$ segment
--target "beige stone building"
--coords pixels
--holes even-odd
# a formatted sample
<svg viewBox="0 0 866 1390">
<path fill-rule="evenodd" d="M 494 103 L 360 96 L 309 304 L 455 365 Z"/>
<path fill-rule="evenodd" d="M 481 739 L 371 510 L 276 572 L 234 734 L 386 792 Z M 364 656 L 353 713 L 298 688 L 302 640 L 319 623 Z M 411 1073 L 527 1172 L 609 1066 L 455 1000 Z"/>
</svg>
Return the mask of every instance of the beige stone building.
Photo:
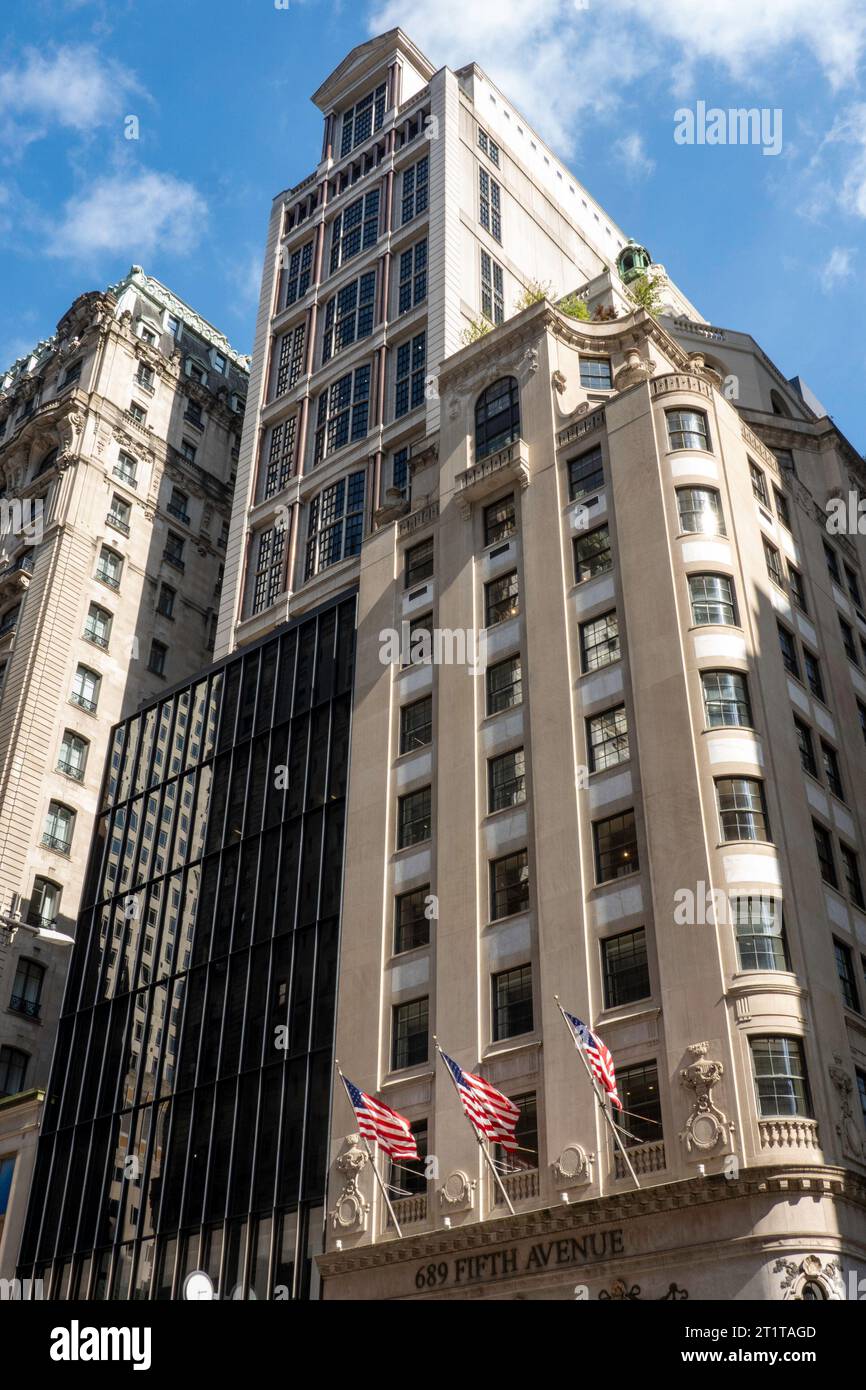
<svg viewBox="0 0 866 1390">
<path fill-rule="evenodd" d="M 79 297 L 57 325 L 56 334 L 14 365 L 0 381 L 0 743 L 0 1096 L 37 1095 L 46 1084 L 69 952 L 79 906 L 111 727 L 117 720 L 211 660 L 248 375 L 248 359 L 161 283 L 134 266 L 118 285 Z M 31 1145 L 24 1127 L 17 1173 L 9 1105 L 4 1105 L 0 1155 L 14 1188 L 0 1247 L 0 1276 L 14 1266 Z M 172 748 L 155 747 L 156 763 L 172 760 Z M 150 852 L 160 853 L 158 832 Z"/>
</svg>

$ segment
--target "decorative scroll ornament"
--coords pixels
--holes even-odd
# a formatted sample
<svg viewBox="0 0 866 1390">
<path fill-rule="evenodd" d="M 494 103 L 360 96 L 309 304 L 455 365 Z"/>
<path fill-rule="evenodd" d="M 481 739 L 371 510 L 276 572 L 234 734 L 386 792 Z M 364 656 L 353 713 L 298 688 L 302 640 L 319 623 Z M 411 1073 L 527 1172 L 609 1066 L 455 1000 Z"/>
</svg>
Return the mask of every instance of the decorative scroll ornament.
<svg viewBox="0 0 866 1390">
<path fill-rule="evenodd" d="M 842 1058 L 835 1056 L 835 1064 L 828 1068 L 830 1077 L 839 1095 L 840 1117 L 835 1127 L 841 1142 L 844 1156 L 862 1162 L 864 1158 L 864 1145 L 859 1133 L 859 1127 L 855 1120 L 850 1098 L 853 1091 L 853 1081 L 842 1065 Z"/>
<path fill-rule="evenodd" d="M 705 1042 L 691 1045 L 688 1049 L 697 1059 L 680 1073 L 682 1085 L 694 1092 L 693 1108 L 679 1136 L 689 1154 L 696 1149 L 706 1153 L 716 1148 L 720 1143 L 727 1145 L 734 1127 L 725 1114 L 712 1102 L 712 1090 L 721 1080 L 724 1074 L 723 1063 L 706 1058 L 709 1045 Z"/>
<path fill-rule="evenodd" d="M 472 1179 L 462 1170 L 454 1170 L 447 1177 L 439 1190 L 440 1204 L 453 1211 L 473 1209 L 475 1196 L 476 1181 Z"/>
<path fill-rule="evenodd" d="M 839 1262 L 835 1260 L 822 1262 L 817 1255 L 808 1255 L 799 1263 L 778 1258 L 773 1267 L 773 1274 L 785 1273 L 780 1285 L 784 1300 L 805 1301 L 840 1300 L 845 1297 L 844 1283 Z"/>
<path fill-rule="evenodd" d="M 559 1186 L 566 1186 L 591 1183 L 592 1179 L 592 1166 L 595 1159 L 595 1154 L 589 1154 L 578 1144 L 572 1144 L 565 1147 L 557 1160 L 551 1165 L 555 1180 Z"/>
<path fill-rule="evenodd" d="M 559 370 L 555 370 L 552 374 L 552 385 L 558 394 L 563 394 L 566 388 L 567 382 L 565 375 Z"/>
<path fill-rule="evenodd" d="M 641 1287 L 637 1285 L 628 1286 L 623 1280 L 615 1280 L 610 1290 L 602 1290 L 598 1296 L 599 1300 L 606 1301 L 639 1301 L 641 1297 Z M 671 1283 L 668 1287 L 667 1292 L 653 1301 L 683 1301 L 689 1298 L 688 1291 L 679 1287 L 676 1283 Z"/>
<path fill-rule="evenodd" d="M 333 1229 L 348 1232 L 365 1232 L 370 1205 L 358 1190 L 357 1182 L 362 1170 L 369 1161 L 369 1154 L 359 1143 L 360 1135 L 356 1133 L 345 1137 L 344 1143 L 348 1146 L 335 1158 L 334 1165 L 345 1181 L 343 1189 L 339 1194 L 330 1215 Z"/>
<path fill-rule="evenodd" d="M 647 379 L 653 375 L 655 370 L 655 363 L 643 357 L 636 347 L 630 347 L 625 350 L 625 362 L 615 374 L 614 385 L 615 390 L 622 390 Z"/>
</svg>

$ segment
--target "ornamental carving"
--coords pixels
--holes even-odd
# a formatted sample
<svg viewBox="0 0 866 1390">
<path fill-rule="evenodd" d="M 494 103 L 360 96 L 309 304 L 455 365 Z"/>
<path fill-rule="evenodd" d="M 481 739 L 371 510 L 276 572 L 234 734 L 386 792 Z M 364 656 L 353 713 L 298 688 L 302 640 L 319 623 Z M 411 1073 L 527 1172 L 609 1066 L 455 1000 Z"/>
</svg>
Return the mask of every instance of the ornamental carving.
<svg viewBox="0 0 866 1390">
<path fill-rule="evenodd" d="M 624 1280 L 615 1280 L 610 1290 L 602 1290 L 598 1296 L 599 1300 L 606 1301 L 639 1301 L 642 1297 L 640 1285 L 635 1285 L 628 1286 Z M 671 1283 L 665 1294 L 659 1296 L 655 1301 L 683 1301 L 688 1299 L 689 1295 L 687 1290 L 681 1288 L 675 1283 Z"/>
<path fill-rule="evenodd" d="M 440 1204 L 449 1211 L 468 1210 L 473 1208 L 476 1182 L 467 1175 L 463 1170 L 454 1170 L 447 1177 L 439 1190 Z"/>
<path fill-rule="evenodd" d="M 635 346 L 625 349 L 625 362 L 615 374 L 613 383 L 616 390 L 622 390 L 647 379 L 654 374 L 656 363 L 643 357 Z"/>
<path fill-rule="evenodd" d="M 840 1300 L 845 1297 L 844 1284 L 840 1266 L 837 1260 L 823 1261 L 817 1255 L 809 1255 L 799 1262 L 778 1258 L 773 1267 L 773 1274 L 785 1274 L 779 1285 L 784 1300 L 803 1301 Z"/>
<path fill-rule="evenodd" d="M 555 370 L 552 374 L 552 385 L 558 394 L 563 394 L 566 388 L 567 382 L 565 375 L 559 370 Z"/>
<path fill-rule="evenodd" d="M 336 1158 L 333 1164 L 344 1180 L 344 1186 L 337 1197 L 330 1215 L 333 1229 L 346 1233 L 359 1233 L 366 1230 L 370 1206 L 358 1189 L 358 1179 L 369 1159 L 369 1154 L 360 1143 L 360 1135 L 356 1133 L 346 1137 L 344 1141 L 346 1146 Z"/>
<path fill-rule="evenodd" d="M 595 1153 L 588 1153 L 578 1144 L 570 1144 L 565 1147 L 557 1160 L 551 1165 L 554 1178 L 559 1186 L 570 1186 L 590 1183 L 592 1179 L 592 1168 L 595 1158 Z"/>
<path fill-rule="evenodd" d="M 703 1042 L 689 1046 L 689 1050 L 696 1059 L 686 1068 L 681 1070 L 680 1077 L 683 1086 L 694 1093 L 693 1107 L 679 1136 L 688 1154 L 696 1150 L 707 1154 L 720 1144 L 727 1145 L 734 1127 L 725 1114 L 712 1101 L 712 1091 L 724 1075 L 723 1063 L 708 1058 L 709 1043 Z"/>
<path fill-rule="evenodd" d="M 862 1162 L 864 1158 L 864 1146 L 859 1132 L 860 1128 L 855 1119 L 851 1103 L 851 1096 L 853 1092 L 853 1081 L 843 1066 L 841 1057 L 835 1056 L 834 1060 L 835 1064 L 829 1067 L 829 1075 L 839 1095 L 840 1116 L 835 1128 L 841 1142 L 843 1153 L 846 1157 Z"/>
</svg>

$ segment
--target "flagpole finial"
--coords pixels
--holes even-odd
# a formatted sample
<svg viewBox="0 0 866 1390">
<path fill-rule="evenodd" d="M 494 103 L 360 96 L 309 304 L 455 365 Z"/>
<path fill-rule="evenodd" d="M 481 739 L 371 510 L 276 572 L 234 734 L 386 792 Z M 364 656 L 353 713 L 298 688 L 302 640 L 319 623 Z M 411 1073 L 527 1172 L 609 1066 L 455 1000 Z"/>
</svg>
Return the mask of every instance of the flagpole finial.
<svg viewBox="0 0 866 1390">
<path fill-rule="evenodd" d="M 560 1002 L 559 996 L 556 994 L 553 995 L 554 999 L 557 1004 L 561 1003 Z"/>
</svg>

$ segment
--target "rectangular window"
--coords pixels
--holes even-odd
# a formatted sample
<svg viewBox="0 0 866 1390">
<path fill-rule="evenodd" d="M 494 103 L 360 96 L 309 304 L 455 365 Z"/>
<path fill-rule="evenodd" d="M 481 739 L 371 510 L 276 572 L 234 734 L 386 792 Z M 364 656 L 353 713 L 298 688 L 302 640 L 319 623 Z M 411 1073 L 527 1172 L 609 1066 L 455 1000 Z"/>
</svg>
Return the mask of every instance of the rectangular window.
<svg viewBox="0 0 866 1390">
<path fill-rule="evenodd" d="M 418 664 L 431 665 L 433 658 L 433 612 L 413 616 L 409 621 L 408 646 L 407 659 L 403 666 Z"/>
<path fill-rule="evenodd" d="M 601 447 L 597 446 L 591 450 L 569 461 L 568 465 L 569 477 L 569 500 L 574 501 L 596 493 L 603 487 L 604 478 Z"/>
<path fill-rule="evenodd" d="M 487 696 L 487 715 L 492 715 L 522 704 L 522 679 L 521 660 L 519 656 L 514 656 L 488 668 L 486 674 Z"/>
<path fill-rule="evenodd" d="M 838 881 L 831 835 L 819 822 L 813 820 L 813 829 L 820 871 L 822 879 L 831 886 L 838 889 Z"/>
<path fill-rule="evenodd" d="M 833 941 L 836 966 L 844 1004 L 850 1009 L 859 1012 L 860 1006 L 852 955 L 850 948 L 834 937 Z"/>
<path fill-rule="evenodd" d="M 130 532 L 131 508 L 129 503 L 115 493 L 112 497 L 109 511 L 106 518 L 107 523 L 127 536 Z"/>
<path fill-rule="evenodd" d="M 398 313 L 403 314 L 426 300 L 427 290 L 428 243 L 426 238 L 400 254 L 399 268 Z"/>
<path fill-rule="evenodd" d="M 487 133 L 479 128 L 478 133 L 478 146 L 494 165 L 499 166 L 500 156 L 499 146 Z"/>
<path fill-rule="evenodd" d="M 483 317 L 496 326 L 504 321 L 504 279 L 503 268 L 483 248 L 480 253 L 481 277 L 481 310 Z"/>
<path fill-rule="evenodd" d="M 625 1147 L 630 1147 L 637 1143 L 661 1142 L 663 1138 L 661 1107 L 657 1064 L 654 1060 L 621 1069 L 617 1072 L 618 1089 L 627 1118 L 623 1126 L 632 1137 L 622 1136 Z"/>
<path fill-rule="evenodd" d="M 803 655 L 804 667 L 808 686 L 815 697 L 824 702 L 824 687 L 818 658 L 804 648 Z"/>
<path fill-rule="evenodd" d="M 788 577 L 791 596 L 796 606 L 804 613 L 808 613 L 803 576 L 789 561 L 788 566 Z"/>
<path fill-rule="evenodd" d="M 639 861 L 635 815 L 632 809 L 620 814 L 594 823 L 593 828 L 595 848 L 596 880 L 600 884 L 636 872 L 639 868 Z"/>
<path fill-rule="evenodd" d="M 305 569 L 305 579 L 308 579 L 342 560 L 360 552 L 363 535 L 366 473 L 362 470 L 340 479 L 313 498 L 310 504 Z"/>
<path fill-rule="evenodd" d="M 154 639 L 151 644 L 148 666 L 149 671 L 160 676 L 164 676 L 167 653 L 168 649 L 166 645 Z"/>
<path fill-rule="evenodd" d="M 409 477 L 409 466 L 410 450 L 409 446 L 405 446 L 393 452 L 392 459 L 392 486 L 407 497 Z"/>
<path fill-rule="evenodd" d="M 113 469 L 114 475 L 118 477 L 132 487 L 136 487 L 137 483 L 137 462 L 132 456 L 121 451 L 118 455 L 118 460 Z"/>
<path fill-rule="evenodd" d="M 581 670 L 584 674 L 611 664 L 620 658 L 621 652 L 617 612 L 613 610 L 601 616 L 580 625 Z"/>
<path fill-rule="evenodd" d="M 500 186 L 488 173 L 485 169 L 479 167 L 479 220 L 481 225 L 496 241 L 501 242 L 502 238 L 501 213 L 501 193 Z"/>
<path fill-rule="evenodd" d="M 342 115 L 340 157 L 344 157 L 381 127 L 384 121 L 387 83 L 381 83 Z"/>
<path fill-rule="evenodd" d="M 280 593 L 285 590 L 284 573 L 284 563 L 286 533 L 284 524 L 281 522 L 259 532 L 255 541 L 255 565 L 253 577 L 252 614 L 259 613 L 273 604 Z"/>
<path fill-rule="evenodd" d="M 701 677 L 707 727 L 753 727 L 753 721 L 746 675 L 731 671 L 705 671 Z"/>
<path fill-rule="evenodd" d="M 484 546 L 488 547 L 505 541 L 516 534 L 517 528 L 515 499 L 512 493 L 484 508 Z"/>
<path fill-rule="evenodd" d="M 845 563 L 844 570 L 848 592 L 854 604 L 858 607 L 862 607 L 862 599 L 858 577 L 852 568 Z"/>
<path fill-rule="evenodd" d="M 581 356 L 579 361 L 580 381 L 581 386 L 586 389 L 600 389 L 607 390 L 612 388 L 612 382 L 611 363 L 609 358 L 590 358 Z"/>
<path fill-rule="evenodd" d="M 647 998 L 651 993 L 645 929 L 641 927 L 601 941 L 605 1007 L 610 1008 Z"/>
<path fill-rule="evenodd" d="M 162 616 L 169 619 L 173 617 L 176 592 L 172 587 L 162 582 L 160 588 L 156 611 Z"/>
<path fill-rule="evenodd" d="M 379 238 L 380 188 L 374 188 L 345 208 L 334 220 L 331 231 L 330 273 L 333 273 L 362 250 L 374 245 Z"/>
<path fill-rule="evenodd" d="M 425 155 L 421 160 L 403 172 L 401 190 L 401 206 L 402 226 L 427 209 L 429 190 L 429 158 Z"/>
<path fill-rule="evenodd" d="M 862 910 L 866 907 L 857 853 L 847 845 L 840 841 L 840 849 L 843 871 L 848 894 L 854 905 Z"/>
<path fill-rule="evenodd" d="M 528 964 L 492 975 L 493 1010 L 492 1041 L 498 1041 L 531 1032 L 533 1028 L 532 973 L 531 965 Z"/>
<path fill-rule="evenodd" d="M 370 335 L 373 331 L 376 285 L 376 271 L 369 271 L 343 287 L 329 299 L 325 307 L 322 353 L 323 364 L 349 345 Z"/>
<path fill-rule="evenodd" d="M 841 587 L 842 581 L 838 558 L 832 547 L 824 540 L 823 545 L 827 569 L 832 581 Z"/>
<path fill-rule="evenodd" d="M 784 588 L 784 575 L 779 551 L 764 538 L 763 545 L 766 565 L 769 576 L 774 583 L 781 588 Z"/>
<path fill-rule="evenodd" d="M 394 417 L 399 418 L 424 403 L 425 394 L 426 331 L 403 343 L 397 348 L 396 368 L 395 402 Z"/>
<path fill-rule="evenodd" d="M 671 410 L 666 412 L 669 446 L 671 450 L 683 450 L 692 449 L 709 451 L 710 447 L 707 417 L 703 411 L 683 410 Z"/>
<path fill-rule="evenodd" d="M 322 391 L 318 398 L 314 456 L 314 466 L 349 443 L 365 437 L 368 431 L 370 395 L 371 369 L 368 363 L 348 373 Z"/>
<path fill-rule="evenodd" d="M 430 921 L 426 914 L 427 900 L 430 895 L 430 885 L 428 884 L 411 892 L 400 895 L 395 899 L 395 955 L 429 944 L 430 936 Z"/>
<path fill-rule="evenodd" d="M 75 820 L 75 813 L 69 808 L 55 801 L 50 801 L 41 842 L 43 846 L 65 855 L 70 852 Z"/>
<path fill-rule="evenodd" d="M 400 708 L 400 753 L 403 754 L 430 745 L 432 741 L 432 696 L 428 696 Z"/>
<path fill-rule="evenodd" d="M 839 622 L 840 632 L 844 649 L 847 657 L 855 666 L 859 666 L 859 659 L 854 639 L 854 635 L 851 626 L 839 615 Z"/>
<path fill-rule="evenodd" d="M 723 778 L 715 782 L 722 838 L 725 842 L 748 841 L 770 842 L 770 837 L 763 785 L 757 778 Z"/>
<path fill-rule="evenodd" d="M 814 778 L 818 778 L 818 770 L 815 756 L 812 732 L 810 728 L 794 716 L 794 723 L 801 764 L 804 771 Z"/>
<path fill-rule="evenodd" d="M 286 287 L 283 307 L 289 307 L 305 295 L 310 285 L 314 242 L 310 240 L 290 254 L 286 271 Z"/>
<path fill-rule="evenodd" d="M 185 541 L 183 537 L 169 529 L 167 534 L 166 543 L 163 553 L 163 559 L 176 568 L 182 571 L 185 567 L 184 555 Z"/>
<path fill-rule="evenodd" d="M 830 791 L 840 800 L 844 801 L 844 794 L 837 752 L 832 746 L 821 740 L 822 759 L 827 785 Z"/>
<path fill-rule="evenodd" d="M 516 570 L 491 581 L 485 587 L 485 626 L 489 628 L 519 614 L 518 574 Z"/>
<path fill-rule="evenodd" d="M 591 772 L 601 771 L 618 765 L 628 760 L 630 756 L 626 710 L 623 704 L 586 719 L 589 768 Z"/>
<path fill-rule="evenodd" d="M 761 1118 L 796 1116 L 811 1117 L 811 1103 L 801 1042 L 798 1038 L 780 1037 L 750 1038 L 758 1111 Z"/>
<path fill-rule="evenodd" d="M 491 862 L 490 868 L 491 882 L 491 921 L 496 921 L 509 916 L 528 911 L 530 906 L 528 854 L 525 849 Z"/>
<path fill-rule="evenodd" d="M 769 509 L 769 498 L 767 490 L 766 481 L 763 471 L 751 460 L 749 460 L 749 468 L 752 490 L 755 497 L 765 508 Z"/>
<path fill-rule="evenodd" d="M 393 1009 L 393 1028 L 392 1069 L 397 1070 L 425 1063 L 428 1059 L 428 1036 L 429 1030 L 428 1007 L 427 997 L 398 1005 Z"/>
<path fill-rule="evenodd" d="M 430 840 L 432 832 L 432 792 L 429 786 L 400 797 L 398 801 L 398 850 Z"/>
<path fill-rule="evenodd" d="M 677 498 L 680 526 L 682 532 L 690 534 L 701 534 L 725 536 L 726 532 L 720 495 L 716 489 L 699 487 L 684 487 L 677 489 Z"/>
<path fill-rule="evenodd" d="M 190 525 L 190 517 L 188 511 L 189 498 L 187 494 L 176 487 L 172 487 L 170 499 L 167 505 L 167 512 L 185 524 Z"/>
<path fill-rule="evenodd" d="M 434 572 L 434 540 L 432 536 L 405 551 L 405 587 L 409 589 L 433 576 Z"/>
<path fill-rule="evenodd" d="M 774 487 L 774 495 L 777 515 L 781 523 L 790 531 L 791 527 L 789 504 L 787 496 L 778 489 Z"/>
<path fill-rule="evenodd" d="M 859 699 L 857 702 L 858 718 L 864 742 L 866 742 L 866 706 Z"/>
<path fill-rule="evenodd" d="M 573 542 L 575 573 L 575 582 L 581 582 L 612 570 L 613 562 L 610 544 L 609 526 L 606 524 L 585 534 L 577 536 Z"/>
<path fill-rule="evenodd" d="M 59 771 L 79 782 L 83 781 L 86 764 L 88 748 L 88 743 L 70 730 L 65 730 L 59 753 L 57 767 Z"/>
<path fill-rule="evenodd" d="M 537 1101 L 536 1093 L 532 1092 L 508 1097 L 520 1112 L 515 1125 L 514 1136 L 517 1147 L 516 1152 L 506 1150 L 499 1144 L 493 1145 L 493 1162 L 505 1173 L 520 1171 L 535 1171 L 538 1167 L 538 1134 Z M 497 1202 L 501 1200 L 501 1195 L 496 1197 Z"/>
<path fill-rule="evenodd" d="M 525 761 L 523 747 L 488 760 L 488 805 L 491 813 L 521 804 L 526 801 Z"/>
<path fill-rule="evenodd" d="M 295 471 L 295 454 L 297 427 L 297 416 L 293 415 L 273 425 L 267 435 L 267 450 L 265 458 L 264 495 L 265 500 L 284 490 Z"/>
<path fill-rule="evenodd" d="M 737 618 L 732 579 L 724 575 L 700 574 L 688 578 L 693 625 L 736 625 Z"/>
<path fill-rule="evenodd" d="M 276 360 L 275 397 L 280 396 L 295 385 L 303 373 L 305 360 L 306 325 L 302 322 L 279 337 L 277 345 Z"/>
<path fill-rule="evenodd" d="M 781 900 L 760 896 L 744 896 L 731 899 L 732 917 L 735 931 L 739 966 L 740 970 L 789 970 L 789 965 L 785 940 Z"/>
</svg>

